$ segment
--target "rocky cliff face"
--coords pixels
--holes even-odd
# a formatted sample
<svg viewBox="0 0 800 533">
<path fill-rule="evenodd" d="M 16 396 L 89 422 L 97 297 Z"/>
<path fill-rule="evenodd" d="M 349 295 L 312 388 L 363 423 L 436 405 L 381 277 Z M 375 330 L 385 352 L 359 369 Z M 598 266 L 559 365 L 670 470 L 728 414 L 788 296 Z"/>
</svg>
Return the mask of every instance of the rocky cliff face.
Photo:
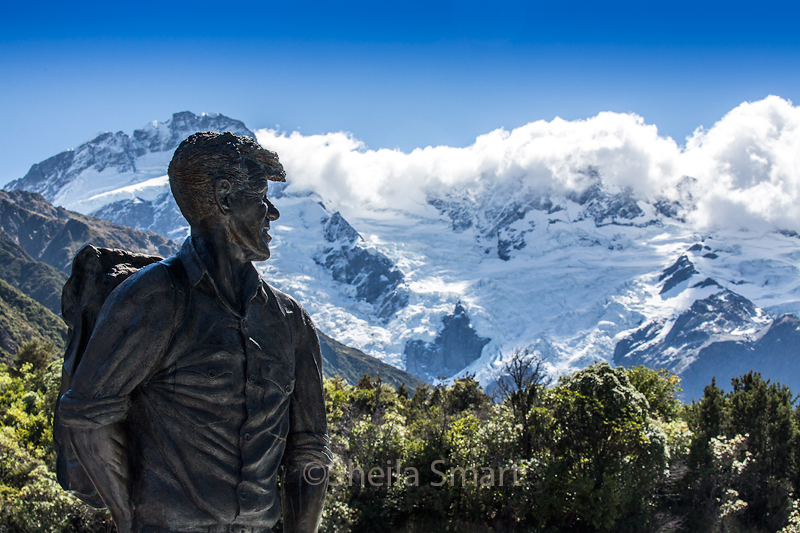
<svg viewBox="0 0 800 533">
<path fill-rule="evenodd" d="M 660 293 L 662 294 L 666 293 L 681 283 L 687 280 L 698 272 L 694 267 L 693 263 L 688 259 L 686 255 L 682 255 L 675 263 L 663 271 L 659 277 L 659 281 L 664 281 Z"/>
<path fill-rule="evenodd" d="M 731 379 L 754 369 L 796 390 L 800 390 L 800 333 L 800 321 L 793 313 L 773 317 L 742 296 L 727 290 L 722 290 L 703 299 L 697 300 L 674 320 L 660 320 L 647 322 L 620 340 L 615 347 L 614 363 L 627 366 L 644 365 L 653 368 L 667 368 L 681 376 L 685 400 L 699 399 L 703 388 L 715 376 L 719 385 L 725 386 Z"/>
<path fill-rule="evenodd" d="M 761 336 L 754 339 L 722 340 L 708 344 L 700 350 L 695 361 L 681 373 L 685 400 L 699 399 L 703 387 L 709 383 L 712 376 L 716 377 L 717 383 L 729 389 L 731 378 L 740 376 L 754 369 L 773 382 L 779 382 L 795 391 L 800 391 L 800 320 L 793 314 L 784 314 L 771 321 L 767 328 L 760 330 Z"/>
<path fill-rule="evenodd" d="M 680 314 L 674 320 L 661 320 L 649 321 L 620 340 L 615 347 L 614 362 L 628 366 L 644 364 L 658 368 L 669 368 L 680 373 L 690 366 L 703 348 L 725 336 L 731 338 L 736 337 L 742 341 L 751 341 L 764 328 L 770 323 L 768 314 L 740 295 L 727 290 L 723 290 L 705 298 L 694 301 L 688 309 Z"/>
</svg>

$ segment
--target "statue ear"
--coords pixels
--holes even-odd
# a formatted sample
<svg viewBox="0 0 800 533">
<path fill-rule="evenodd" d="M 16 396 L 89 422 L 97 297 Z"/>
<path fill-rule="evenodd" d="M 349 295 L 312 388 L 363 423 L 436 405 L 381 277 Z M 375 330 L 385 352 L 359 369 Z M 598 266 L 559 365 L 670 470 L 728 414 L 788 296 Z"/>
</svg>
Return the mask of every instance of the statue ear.
<svg viewBox="0 0 800 533">
<path fill-rule="evenodd" d="M 228 215 L 230 212 L 230 196 L 232 189 L 231 183 L 227 179 L 221 178 L 215 182 L 214 193 L 215 200 L 218 207 L 222 213 Z"/>
</svg>

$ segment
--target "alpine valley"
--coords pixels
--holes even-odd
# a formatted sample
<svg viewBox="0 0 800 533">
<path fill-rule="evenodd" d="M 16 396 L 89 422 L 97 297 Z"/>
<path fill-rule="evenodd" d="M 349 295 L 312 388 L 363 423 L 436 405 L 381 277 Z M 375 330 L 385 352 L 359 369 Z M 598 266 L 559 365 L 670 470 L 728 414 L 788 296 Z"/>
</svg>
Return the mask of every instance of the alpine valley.
<svg viewBox="0 0 800 533">
<path fill-rule="evenodd" d="M 189 231 L 169 191 L 165 168 L 179 142 L 195 131 L 227 131 L 256 137 L 264 147 L 277 151 L 287 172 L 287 183 L 272 185 L 269 193 L 282 215 L 271 227 L 273 258 L 258 266 L 265 280 L 297 298 L 310 312 L 318 328 L 340 343 L 361 350 L 427 381 L 473 374 L 486 387 L 493 383 L 516 348 L 529 348 L 555 377 L 598 361 L 669 369 L 681 376 L 685 399 L 699 398 L 714 375 L 720 386 L 751 369 L 800 391 L 800 238 L 789 217 L 769 219 L 743 208 L 739 217 L 710 185 L 728 176 L 751 184 L 775 182 L 776 167 L 800 168 L 800 121 L 792 104 L 772 97 L 734 110 L 707 132 L 698 130 L 683 149 L 634 115 L 608 113 L 583 121 L 535 122 L 509 132 L 500 129 L 480 137 L 467 148 L 430 147 L 407 154 L 392 150 L 370 150 L 348 134 L 304 135 L 267 129 L 251 131 L 242 122 L 220 115 L 182 112 L 131 133 L 104 133 L 87 142 L 32 166 L 27 175 L 6 185 L 5 190 L 38 193 L 55 206 L 180 241 Z M 789 143 L 790 162 L 781 162 L 753 132 L 720 140 L 739 113 L 773 123 L 775 143 Z M 730 190 L 748 190 L 735 182 Z"/>
</svg>

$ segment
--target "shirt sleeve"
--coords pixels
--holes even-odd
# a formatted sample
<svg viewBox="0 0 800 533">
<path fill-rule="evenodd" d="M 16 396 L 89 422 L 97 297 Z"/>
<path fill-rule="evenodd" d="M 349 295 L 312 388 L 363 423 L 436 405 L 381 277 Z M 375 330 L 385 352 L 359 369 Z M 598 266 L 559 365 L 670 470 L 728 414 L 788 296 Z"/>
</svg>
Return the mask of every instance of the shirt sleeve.
<svg viewBox="0 0 800 533">
<path fill-rule="evenodd" d="M 150 374 L 164 353 L 171 338 L 177 306 L 176 297 L 169 274 L 163 265 L 152 265 L 136 273 L 114 290 L 103 305 L 93 332 L 73 378 L 72 387 L 60 400 L 60 414 L 63 425 L 77 429 L 94 429 L 125 420 L 130 405 L 130 395 Z"/>
<path fill-rule="evenodd" d="M 315 463 L 328 468 L 332 463 L 332 456 L 329 445 L 323 387 L 322 360 L 319 342 L 313 322 L 307 312 L 295 303 L 294 315 L 295 345 L 295 388 L 292 394 L 290 405 L 290 428 L 283 461 L 285 466 L 290 469 L 302 468 L 309 463 Z"/>
</svg>

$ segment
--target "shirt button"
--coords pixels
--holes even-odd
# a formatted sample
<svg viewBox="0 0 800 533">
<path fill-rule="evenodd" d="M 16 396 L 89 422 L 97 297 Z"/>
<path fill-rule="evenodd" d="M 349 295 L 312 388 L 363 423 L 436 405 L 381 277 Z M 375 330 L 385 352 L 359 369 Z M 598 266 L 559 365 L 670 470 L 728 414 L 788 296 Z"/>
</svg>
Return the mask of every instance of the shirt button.
<svg viewBox="0 0 800 533">
<path fill-rule="evenodd" d="M 256 375 L 253 373 L 251 373 L 248 378 L 249 382 L 251 383 L 255 383 L 256 381 Z"/>
<path fill-rule="evenodd" d="M 248 498 L 248 493 L 246 491 L 242 491 L 241 494 L 241 499 L 243 500 L 247 500 Z"/>
<path fill-rule="evenodd" d="M 217 375 L 217 374 L 216 370 L 212 369 L 209 369 L 207 372 L 208 377 L 214 379 Z"/>
<path fill-rule="evenodd" d="M 247 433 L 244 436 L 245 441 L 250 441 L 252 437 L 251 434 Z"/>
</svg>

